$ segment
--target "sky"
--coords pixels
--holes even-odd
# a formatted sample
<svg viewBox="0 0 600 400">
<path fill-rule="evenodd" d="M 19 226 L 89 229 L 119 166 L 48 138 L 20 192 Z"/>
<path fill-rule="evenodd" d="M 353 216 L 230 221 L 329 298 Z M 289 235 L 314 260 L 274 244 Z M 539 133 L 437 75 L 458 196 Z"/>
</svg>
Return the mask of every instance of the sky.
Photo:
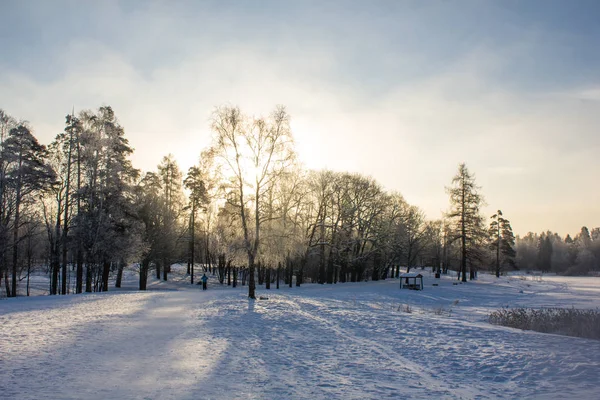
<svg viewBox="0 0 600 400">
<path fill-rule="evenodd" d="M 197 162 L 201 151 L 211 143 L 209 120 L 215 107 L 226 104 L 238 106 L 249 115 L 267 115 L 279 104 L 287 106 L 300 159 L 307 168 L 357 172 L 374 177 L 388 190 L 401 192 L 407 201 L 422 208 L 429 219 L 440 218 L 450 205 L 445 187 L 450 185 L 459 163 L 465 162 L 479 184 L 487 204 L 483 211 L 490 215 L 500 208 L 518 234 L 551 230 L 564 235 L 577 233 L 582 226 L 600 227 L 600 131 L 600 2 L 593 0 L 334 1 L 176 1 L 0 0 L 0 107 L 16 118 L 29 120 L 39 141 L 48 144 L 64 127 L 64 117 L 69 111 L 112 106 L 134 148 L 133 165 L 143 170 L 154 170 L 163 156 L 172 153 L 184 171 Z"/>
</svg>

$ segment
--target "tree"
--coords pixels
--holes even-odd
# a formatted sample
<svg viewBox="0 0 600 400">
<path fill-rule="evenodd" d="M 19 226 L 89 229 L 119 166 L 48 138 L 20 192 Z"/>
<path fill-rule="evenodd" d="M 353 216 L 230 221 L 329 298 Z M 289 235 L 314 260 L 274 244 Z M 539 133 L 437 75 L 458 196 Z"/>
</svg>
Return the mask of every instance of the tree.
<svg viewBox="0 0 600 400">
<path fill-rule="evenodd" d="M 72 193 L 72 173 L 73 153 L 75 149 L 76 138 L 80 130 L 79 120 L 72 115 L 67 115 L 65 131 L 57 135 L 55 139 L 48 147 L 49 161 L 57 175 L 57 183 L 51 192 L 53 200 L 56 204 L 56 208 L 45 205 L 44 214 L 46 218 L 46 222 L 50 247 L 51 271 L 51 294 L 67 294 L 67 275 L 68 271 L 67 258 L 69 247 L 69 230 L 73 221 L 71 207 L 74 202 L 77 193 Z M 62 266 L 62 273 L 60 279 L 62 284 L 59 292 L 58 285 L 58 273 Z M 81 279 L 79 279 L 76 292 L 81 293 Z"/>
<path fill-rule="evenodd" d="M 33 194 L 47 189 L 54 184 L 56 177 L 54 170 L 45 162 L 46 148 L 38 143 L 37 139 L 32 135 L 28 127 L 24 125 L 20 125 L 10 130 L 8 138 L 4 141 L 1 155 L 3 160 L 7 163 L 8 167 L 5 177 L 5 187 L 13 191 L 13 201 L 14 213 L 12 227 L 12 269 L 11 296 L 16 296 L 17 280 L 17 271 L 19 259 L 18 253 L 20 238 L 19 233 L 21 226 L 21 207 L 30 199 Z"/>
<path fill-rule="evenodd" d="M 196 211 L 204 205 L 207 201 L 207 192 L 200 167 L 192 166 L 194 167 L 189 168 L 187 176 L 184 181 L 184 185 L 190 192 L 189 198 L 190 220 L 190 252 L 191 274 L 190 283 L 194 284 L 195 242 Z"/>
<path fill-rule="evenodd" d="M 12 220 L 12 193 L 6 185 L 7 183 L 6 179 L 7 169 L 9 165 L 4 157 L 0 157 L 0 282 L 4 277 L 7 296 L 10 292 L 10 285 L 8 275 L 8 257 L 10 224 Z M 18 125 L 16 120 L 5 112 L 4 110 L 0 109 L 0 151 L 4 147 L 4 143 L 12 129 Z"/>
<path fill-rule="evenodd" d="M 432 221 L 428 221 L 425 228 L 426 242 L 426 248 L 429 258 L 434 269 L 436 278 L 440 278 L 442 262 L 443 260 L 444 236 L 444 224 L 442 220 L 436 220 Z"/>
<path fill-rule="evenodd" d="M 514 249 L 515 239 L 510 222 L 510 221 L 504 218 L 501 210 L 499 210 L 491 217 L 492 219 L 489 229 L 490 241 L 490 248 L 495 254 L 495 271 L 496 277 L 499 277 L 503 266 L 507 264 L 514 268 L 515 264 L 514 260 L 516 253 Z"/>
<path fill-rule="evenodd" d="M 62 289 L 61 291 L 63 295 L 67 294 L 67 273 L 68 267 L 67 263 L 69 222 L 70 216 L 69 212 L 70 206 L 71 175 L 72 155 L 74 147 L 74 136 L 77 135 L 80 128 L 79 120 L 72 115 L 67 115 L 65 132 L 68 136 L 68 145 L 66 151 L 67 155 L 66 164 L 65 191 L 65 198 L 63 224 L 63 229 L 61 242 L 62 248 Z"/>
<path fill-rule="evenodd" d="M 171 264 L 177 257 L 177 247 L 179 236 L 179 229 L 178 222 L 183 208 L 182 175 L 176 162 L 173 155 L 169 154 L 163 158 L 158 167 L 158 174 L 162 180 L 163 196 L 162 239 L 163 248 L 162 253 L 163 280 L 167 280 Z M 157 278 L 160 278 L 160 271 L 157 263 Z"/>
<path fill-rule="evenodd" d="M 215 134 L 213 149 L 216 155 L 221 161 L 225 182 L 229 191 L 228 202 L 236 208 L 241 221 L 244 244 L 248 259 L 249 279 L 249 298 L 255 299 L 255 283 L 254 274 L 256 257 L 261 245 L 261 225 L 268 216 L 263 206 L 264 199 L 274 182 L 292 162 L 294 157 L 292 136 L 290 128 L 290 118 L 283 106 L 278 106 L 269 118 L 248 118 L 236 107 L 225 106 L 214 110 L 211 127 Z"/>
<path fill-rule="evenodd" d="M 85 255 L 86 269 L 86 292 L 94 290 L 108 291 L 108 281 L 112 267 L 117 264 L 120 271 L 127 258 L 132 256 L 131 249 L 139 249 L 139 226 L 134 205 L 134 194 L 133 185 L 139 175 L 139 171 L 132 167 L 129 157 L 133 151 L 125 135 L 124 129 L 119 123 L 111 107 L 99 107 L 98 112 L 85 111 L 80 114 L 83 128 L 78 145 L 80 149 L 82 182 L 79 192 L 81 203 L 79 212 L 75 220 L 74 232 Z"/>
<path fill-rule="evenodd" d="M 465 163 L 461 163 L 455 176 L 452 181 L 453 186 L 445 188 L 450 197 L 451 209 L 447 216 L 454 224 L 454 231 L 453 240 L 460 240 L 461 262 L 460 272 L 462 281 L 466 282 L 467 263 L 471 264 L 471 280 L 474 276 L 474 263 L 482 260 L 482 254 L 480 246 L 481 240 L 484 237 L 483 220 L 480 209 L 483 204 L 483 198 L 479 191 L 480 187 L 476 185 L 474 176 L 469 171 Z"/>
<path fill-rule="evenodd" d="M 411 206 L 407 204 L 407 206 L 403 214 L 403 228 L 402 230 L 403 234 L 404 250 L 407 272 L 409 272 L 411 268 L 415 266 L 425 247 L 426 243 L 426 233 L 425 217 L 422 211 L 417 206 Z"/>
<path fill-rule="evenodd" d="M 551 235 L 550 232 L 543 234 L 539 237 L 538 244 L 537 267 L 543 272 L 550 272 L 552 265 L 551 259 L 552 260 L 553 247 L 551 239 Z"/>
<path fill-rule="evenodd" d="M 157 262 L 160 256 L 162 203 L 160 196 L 161 190 L 161 186 L 160 179 L 156 173 L 152 172 L 148 172 L 143 177 L 136 187 L 136 198 L 135 203 L 137 207 L 137 216 L 143 225 L 142 236 L 143 248 L 139 270 L 139 290 L 146 290 L 149 269 L 152 262 Z"/>
</svg>

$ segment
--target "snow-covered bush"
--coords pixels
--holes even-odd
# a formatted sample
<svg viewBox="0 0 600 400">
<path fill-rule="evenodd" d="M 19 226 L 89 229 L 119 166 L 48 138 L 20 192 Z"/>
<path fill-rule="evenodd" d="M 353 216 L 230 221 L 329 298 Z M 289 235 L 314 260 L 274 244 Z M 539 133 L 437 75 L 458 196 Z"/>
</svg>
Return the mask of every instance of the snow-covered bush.
<svg viewBox="0 0 600 400">
<path fill-rule="evenodd" d="M 600 310 L 587 310 L 555 308 L 537 309 L 518 308 L 514 309 L 503 309 L 493 312 L 489 316 L 489 323 L 525 330 L 531 330 L 539 332 L 559 334 L 563 335 L 587 338 L 600 340 Z"/>
</svg>

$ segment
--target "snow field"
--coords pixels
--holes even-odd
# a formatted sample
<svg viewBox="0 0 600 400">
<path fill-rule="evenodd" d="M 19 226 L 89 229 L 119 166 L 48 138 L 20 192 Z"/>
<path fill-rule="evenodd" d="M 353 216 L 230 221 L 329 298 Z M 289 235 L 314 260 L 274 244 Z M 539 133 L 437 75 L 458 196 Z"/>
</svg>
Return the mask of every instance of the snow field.
<svg viewBox="0 0 600 400">
<path fill-rule="evenodd" d="M 424 291 L 399 290 L 397 280 L 329 285 L 304 285 L 300 288 L 257 289 L 270 300 L 247 300 L 245 287 L 221 287 L 211 278 L 208 292 L 185 283 L 183 274 L 175 273 L 169 282 L 152 281 L 150 292 L 127 291 L 70 296 L 7 299 L 0 302 L 0 397 L 10 399 L 109 399 L 315 399 L 446 398 L 450 399 L 523 398 L 554 398 L 593 399 L 599 397 L 600 345 L 598 341 L 528 332 L 490 325 L 484 320 L 488 312 L 503 306 L 597 308 L 600 304 L 598 278 L 548 278 L 538 282 L 518 277 L 502 278 L 480 275 L 479 281 L 455 286 L 450 278 L 441 279 L 438 287 L 432 287 L 433 279 L 426 278 Z"/>
</svg>

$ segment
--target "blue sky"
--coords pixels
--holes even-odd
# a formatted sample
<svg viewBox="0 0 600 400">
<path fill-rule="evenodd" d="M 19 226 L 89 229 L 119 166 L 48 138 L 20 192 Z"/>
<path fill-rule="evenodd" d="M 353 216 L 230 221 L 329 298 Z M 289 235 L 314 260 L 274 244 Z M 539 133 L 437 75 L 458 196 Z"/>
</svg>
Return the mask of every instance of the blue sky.
<svg viewBox="0 0 600 400">
<path fill-rule="evenodd" d="M 47 144 L 62 127 L 63 117 L 70 109 L 95 108 L 106 103 L 113 106 L 136 150 L 133 164 L 146 170 L 153 169 L 165 153 L 174 153 L 186 170 L 211 139 L 207 121 L 213 108 L 224 103 L 236 104 L 251 113 L 267 113 L 277 104 L 285 104 L 291 114 L 300 155 L 308 167 L 356 171 L 371 175 L 389 189 L 401 191 L 409 201 L 422 207 L 430 218 L 438 218 L 449 204 L 443 187 L 449 183 L 458 163 L 465 161 L 476 174 L 491 211 L 501 208 L 519 233 L 549 229 L 565 233 L 578 231 L 582 225 L 600 226 L 597 183 L 600 113 L 600 2 L 596 1 L 239 1 L 0 1 L 0 106 L 12 115 L 31 121 L 40 140 Z"/>
</svg>

